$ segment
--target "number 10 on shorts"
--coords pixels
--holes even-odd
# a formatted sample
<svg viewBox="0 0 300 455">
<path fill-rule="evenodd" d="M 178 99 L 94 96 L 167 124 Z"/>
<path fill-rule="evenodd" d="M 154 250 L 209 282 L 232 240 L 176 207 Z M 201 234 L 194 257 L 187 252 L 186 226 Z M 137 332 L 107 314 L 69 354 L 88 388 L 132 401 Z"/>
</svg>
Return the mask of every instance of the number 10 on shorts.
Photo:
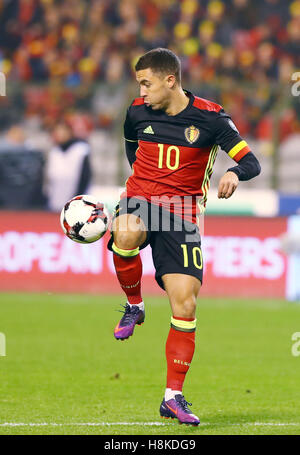
<svg viewBox="0 0 300 455">
<path fill-rule="evenodd" d="M 193 247 L 192 252 L 193 263 L 196 268 L 201 270 L 203 267 L 203 263 L 202 252 L 200 247 Z M 189 267 L 189 261 L 188 248 L 186 244 L 181 244 L 181 247 L 183 251 L 184 265 L 184 267 Z"/>
</svg>

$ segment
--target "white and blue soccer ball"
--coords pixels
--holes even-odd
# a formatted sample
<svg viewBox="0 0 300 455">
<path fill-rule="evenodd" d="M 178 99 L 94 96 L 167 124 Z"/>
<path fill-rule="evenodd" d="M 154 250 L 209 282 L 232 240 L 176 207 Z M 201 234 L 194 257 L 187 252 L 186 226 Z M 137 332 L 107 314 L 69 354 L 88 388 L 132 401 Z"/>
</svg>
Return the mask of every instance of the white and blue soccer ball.
<svg viewBox="0 0 300 455">
<path fill-rule="evenodd" d="M 86 244 L 95 242 L 104 236 L 108 228 L 109 222 L 109 213 L 104 204 L 95 197 L 90 195 L 79 195 L 74 197 L 65 204 L 61 212 L 60 221 L 63 232 L 72 240 L 77 242 Z"/>
</svg>

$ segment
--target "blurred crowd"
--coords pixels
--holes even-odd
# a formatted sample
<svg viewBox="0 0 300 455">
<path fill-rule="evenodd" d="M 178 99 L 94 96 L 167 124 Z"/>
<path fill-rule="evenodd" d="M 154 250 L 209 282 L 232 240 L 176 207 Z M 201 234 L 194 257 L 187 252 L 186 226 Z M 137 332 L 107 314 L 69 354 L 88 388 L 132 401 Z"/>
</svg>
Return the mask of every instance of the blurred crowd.
<svg viewBox="0 0 300 455">
<path fill-rule="evenodd" d="M 5 114 L 1 119 L 3 125 L 10 121 L 8 111 L 10 106 L 15 117 L 20 112 L 24 112 L 27 119 L 36 116 L 41 122 L 43 127 L 50 128 L 63 117 L 82 129 L 82 136 L 95 128 L 110 128 L 120 119 L 120 110 L 128 101 L 128 86 L 133 80 L 133 66 L 138 57 L 146 51 L 155 47 L 169 47 L 181 57 L 184 85 L 200 96 L 209 97 L 225 106 L 239 124 L 240 134 L 251 134 L 260 138 L 272 135 L 272 109 L 280 106 L 281 86 L 286 86 L 290 92 L 291 74 L 300 68 L 300 0 L 66 0 L 0 0 L 0 70 L 7 75 L 8 85 L 16 87 L 10 99 L 1 98 L 0 107 L 7 107 Z M 280 115 L 280 133 L 283 137 L 299 129 L 299 101 L 292 98 Z"/>
<path fill-rule="evenodd" d="M 155 47 L 168 47 L 180 57 L 182 64 L 183 86 L 197 95 L 220 103 L 231 115 L 243 137 L 257 144 L 254 148 L 264 167 L 262 181 L 255 181 L 263 187 L 274 186 L 276 171 L 279 176 L 282 165 L 276 167 L 276 149 L 294 137 L 290 145 L 291 153 L 299 148 L 300 122 L 300 96 L 292 96 L 292 75 L 300 71 L 300 0 L 0 0 L 0 71 L 6 75 L 6 96 L 0 96 L 0 206 L 10 206 L 12 198 L 6 201 L 4 195 L 9 194 L 24 207 L 31 204 L 36 195 L 41 194 L 35 201 L 36 206 L 44 205 L 54 210 L 73 193 L 85 191 L 91 183 L 105 185 L 122 184 L 130 171 L 123 149 L 122 128 L 126 107 L 138 93 L 133 67 L 140 55 Z M 70 135 L 66 141 L 57 141 L 58 130 Z M 56 197 L 55 188 L 65 188 L 67 192 Z M 220 162 L 220 173 L 226 164 Z M 289 177 L 282 187 L 287 188 Z"/>
</svg>

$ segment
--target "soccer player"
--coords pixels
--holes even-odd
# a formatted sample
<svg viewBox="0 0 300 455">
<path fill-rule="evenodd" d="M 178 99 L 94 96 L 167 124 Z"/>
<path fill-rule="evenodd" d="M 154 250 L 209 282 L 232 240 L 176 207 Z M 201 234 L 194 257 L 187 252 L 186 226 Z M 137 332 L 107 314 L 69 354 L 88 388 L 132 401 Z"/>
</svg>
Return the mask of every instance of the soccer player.
<svg viewBox="0 0 300 455">
<path fill-rule="evenodd" d="M 158 48 L 145 53 L 138 61 L 135 67 L 137 81 L 140 87 L 140 97 L 135 99 L 128 109 L 124 127 L 126 154 L 133 171 L 126 184 L 126 192 L 122 195 L 113 220 L 111 238 L 107 248 L 112 250 L 116 273 L 120 284 L 127 297 L 124 314 L 114 331 L 115 339 L 125 340 L 132 335 L 136 324 L 141 325 L 146 317 L 141 291 L 142 266 L 139 251 L 150 243 L 156 274 L 156 282 L 167 292 L 172 312 L 170 329 L 166 344 L 167 377 L 165 394 L 160 407 L 161 417 L 176 418 L 182 423 L 196 425 L 200 423 L 199 418 L 192 413 L 182 393 L 183 384 L 194 354 L 196 322 L 196 299 L 202 283 L 203 264 L 200 237 L 197 220 L 201 206 L 205 206 L 210 179 L 219 146 L 238 164 L 227 170 L 219 182 L 218 197 L 227 199 L 233 194 L 240 180 L 249 180 L 260 173 L 259 162 L 241 137 L 233 122 L 220 105 L 195 96 L 181 87 L 181 71 L 179 58 L 168 49 Z"/>
</svg>

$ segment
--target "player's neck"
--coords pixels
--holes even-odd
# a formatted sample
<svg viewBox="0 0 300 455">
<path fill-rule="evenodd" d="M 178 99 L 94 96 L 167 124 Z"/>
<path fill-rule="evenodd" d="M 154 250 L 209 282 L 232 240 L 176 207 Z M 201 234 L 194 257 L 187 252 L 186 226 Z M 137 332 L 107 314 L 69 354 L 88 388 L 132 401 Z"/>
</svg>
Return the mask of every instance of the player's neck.
<svg viewBox="0 0 300 455">
<path fill-rule="evenodd" d="M 185 93 L 181 87 L 177 89 L 176 89 L 172 95 L 170 99 L 170 101 L 166 109 L 165 110 L 166 114 L 170 116 L 173 116 L 178 114 L 186 108 L 189 103 L 189 98 Z"/>
</svg>

